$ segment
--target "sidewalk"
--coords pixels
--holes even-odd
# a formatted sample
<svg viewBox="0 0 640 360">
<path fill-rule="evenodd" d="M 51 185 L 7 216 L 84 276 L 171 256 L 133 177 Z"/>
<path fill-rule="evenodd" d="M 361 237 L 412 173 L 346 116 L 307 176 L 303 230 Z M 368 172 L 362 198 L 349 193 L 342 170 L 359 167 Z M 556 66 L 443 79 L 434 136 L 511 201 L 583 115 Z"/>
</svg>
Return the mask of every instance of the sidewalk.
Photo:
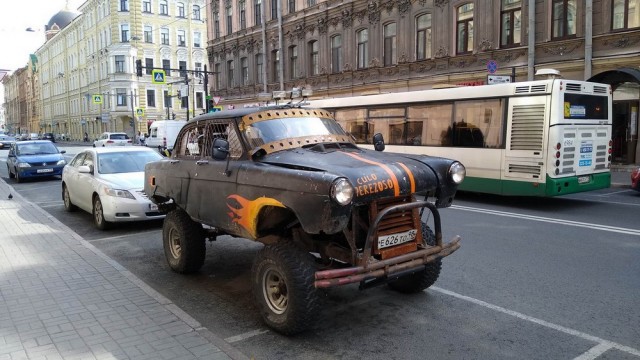
<svg viewBox="0 0 640 360">
<path fill-rule="evenodd" d="M 212 333 L 174 304 L 39 207 L 21 196 L 0 178 L 0 360 L 39 359 L 248 359 L 245 355 Z M 13 199 L 7 199 L 11 192 Z"/>
</svg>

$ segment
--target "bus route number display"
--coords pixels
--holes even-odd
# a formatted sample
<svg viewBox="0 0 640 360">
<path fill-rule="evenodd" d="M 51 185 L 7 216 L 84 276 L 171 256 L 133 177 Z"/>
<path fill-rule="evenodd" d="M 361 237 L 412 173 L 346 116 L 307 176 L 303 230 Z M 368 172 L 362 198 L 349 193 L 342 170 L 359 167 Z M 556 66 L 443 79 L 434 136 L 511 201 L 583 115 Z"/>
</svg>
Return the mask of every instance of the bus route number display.
<svg viewBox="0 0 640 360">
<path fill-rule="evenodd" d="M 592 162 L 593 148 L 593 142 L 590 140 L 583 140 L 580 145 L 580 154 L 579 165 L 580 167 L 587 166 L 591 166 Z"/>
</svg>

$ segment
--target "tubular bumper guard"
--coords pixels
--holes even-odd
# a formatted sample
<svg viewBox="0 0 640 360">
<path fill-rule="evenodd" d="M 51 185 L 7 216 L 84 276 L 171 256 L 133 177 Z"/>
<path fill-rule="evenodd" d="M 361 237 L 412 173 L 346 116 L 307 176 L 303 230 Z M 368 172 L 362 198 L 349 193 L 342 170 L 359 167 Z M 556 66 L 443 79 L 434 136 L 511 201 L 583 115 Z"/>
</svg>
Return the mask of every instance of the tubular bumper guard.
<svg viewBox="0 0 640 360">
<path fill-rule="evenodd" d="M 314 286 L 318 288 L 326 288 L 359 282 L 363 283 L 372 280 L 404 275 L 419 271 L 428 263 L 447 256 L 451 254 L 460 248 L 461 236 L 454 236 L 450 242 L 443 243 L 442 238 L 441 223 L 439 213 L 434 204 L 424 201 L 419 201 L 411 203 L 393 206 L 385 209 L 379 213 L 369 228 L 361 261 L 362 265 L 344 268 L 316 271 Z M 377 260 L 371 256 L 373 243 L 377 228 L 382 218 L 390 213 L 426 207 L 433 213 L 436 239 L 435 246 L 383 260 Z"/>
</svg>

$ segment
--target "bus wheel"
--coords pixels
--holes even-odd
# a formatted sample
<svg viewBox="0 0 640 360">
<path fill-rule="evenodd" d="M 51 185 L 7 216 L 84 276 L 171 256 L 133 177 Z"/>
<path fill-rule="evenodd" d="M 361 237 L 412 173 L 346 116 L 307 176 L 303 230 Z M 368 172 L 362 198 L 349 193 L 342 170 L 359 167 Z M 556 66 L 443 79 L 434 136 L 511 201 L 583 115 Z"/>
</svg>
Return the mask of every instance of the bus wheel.
<svg viewBox="0 0 640 360">
<path fill-rule="evenodd" d="M 287 243 L 267 245 L 260 251 L 255 259 L 252 269 L 252 284 L 254 295 L 265 323 L 276 331 L 286 335 L 292 335 L 303 331 L 312 325 L 317 315 L 320 301 L 317 290 L 314 286 L 315 264 L 309 254 Z"/>
<path fill-rule="evenodd" d="M 390 288 L 401 293 L 406 293 L 408 294 L 421 292 L 434 284 L 438 280 L 442 265 L 441 258 L 425 265 L 424 269 L 389 282 L 388 284 Z M 422 226 L 422 234 L 423 240 L 426 245 L 434 246 L 436 243 L 435 235 L 431 229 L 423 221 Z"/>
</svg>

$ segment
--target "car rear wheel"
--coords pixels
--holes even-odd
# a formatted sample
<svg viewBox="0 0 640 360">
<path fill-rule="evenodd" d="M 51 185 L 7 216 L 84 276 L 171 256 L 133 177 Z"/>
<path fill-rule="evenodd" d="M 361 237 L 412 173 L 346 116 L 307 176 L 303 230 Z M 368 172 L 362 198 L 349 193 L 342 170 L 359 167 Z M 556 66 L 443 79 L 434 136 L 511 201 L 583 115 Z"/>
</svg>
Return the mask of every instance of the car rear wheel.
<svg viewBox="0 0 640 360">
<path fill-rule="evenodd" d="M 201 225 L 191 219 L 187 213 L 179 209 L 168 212 L 164 220 L 163 227 L 163 244 L 166 259 L 171 269 L 179 273 L 190 273 L 198 271 L 204 263 L 206 253 L 205 238 L 205 233 Z"/>
<path fill-rule="evenodd" d="M 64 203 L 65 210 L 68 212 L 72 212 L 76 210 L 77 208 L 71 201 L 69 192 L 67 187 L 66 184 L 63 184 L 62 189 L 62 195 Z"/>
<path fill-rule="evenodd" d="M 92 213 L 95 226 L 101 230 L 106 230 L 110 227 L 110 223 L 105 220 L 104 215 L 104 209 L 100 200 L 99 196 L 95 196 L 93 203 L 93 209 Z"/>
<path fill-rule="evenodd" d="M 290 335 L 298 333 L 310 327 L 315 321 L 320 304 L 320 300 L 317 290 L 314 286 L 315 263 L 310 255 L 288 243 L 267 245 L 258 253 L 252 268 L 252 288 L 262 316 L 266 324 L 275 330 L 283 334 Z"/>
<path fill-rule="evenodd" d="M 13 179 L 14 177 L 15 179 L 15 175 L 11 172 L 9 165 L 7 165 L 7 170 L 9 178 Z"/>
<path fill-rule="evenodd" d="M 390 288 L 401 293 L 418 293 L 432 286 L 438 279 L 441 269 L 442 263 L 441 258 L 425 265 L 424 269 L 409 275 L 398 278 L 397 280 L 391 281 L 388 284 Z M 422 232 L 423 242 L 431 246 L 436 245 L 436 237 L 432 230 L 423 221 L 422 226 Z"/>
</svg>

